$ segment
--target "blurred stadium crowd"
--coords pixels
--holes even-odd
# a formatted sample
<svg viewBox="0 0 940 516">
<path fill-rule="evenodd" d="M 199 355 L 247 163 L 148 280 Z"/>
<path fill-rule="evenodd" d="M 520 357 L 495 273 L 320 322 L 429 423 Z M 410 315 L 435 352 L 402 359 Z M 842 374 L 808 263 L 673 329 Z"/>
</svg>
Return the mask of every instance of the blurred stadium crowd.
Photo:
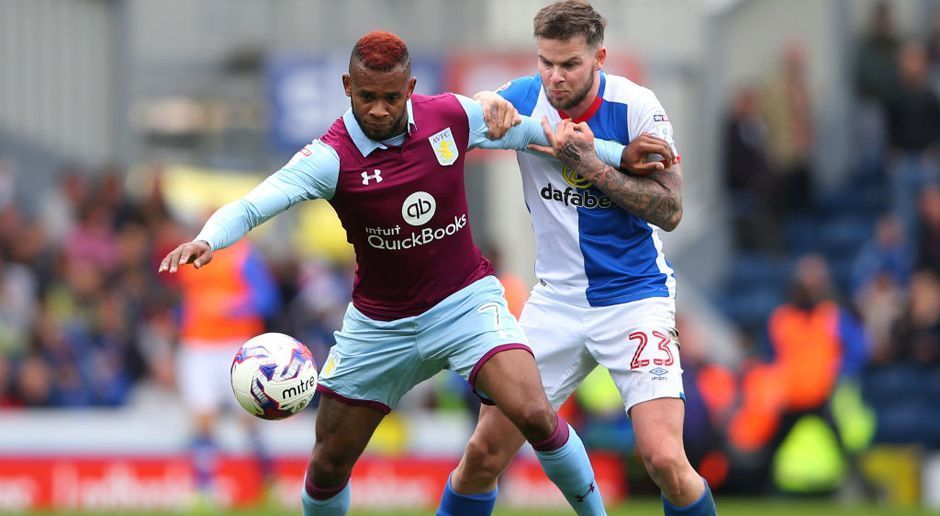
<svg viewBox="0 0 940 516">
<path fill-rule="evenodd" d="M 737 250 L 726 292 L 717 301 L 739 325 L 749 357 L 731 380 L 719 375 L 699 379 L 711 420 L 733 399 L 728 417 L 719 425 L 733 450 L 763 449 L 765 463 L 804 416 L 815 415 L 828 426 L 847 465 L 856 469 L 855 454 L 873 442 L 918 445 L 935 450 L 940 444 L 940 424 L 929 409 L 940 397 L 940 141 L 940 14 L 933 19 L 932 30 L 925 38 L 903 38 L 894 27 L 890 2 L 875 4 L 867 28 L 855 45 L 852 139 L 853 170 L 837 188 L 815 192 L 813 177 L 827 163 L 813 162 L 817 142 L 805 72 L 807 50 L 795 43 L 784 49 L 777 65 L 762 82 L 745 86 L 735 93 L 724 130 L 723 154 Z M 741 393 L 729 398 L 730 386 L 735 384 Z"/>
<path fill-rule="evenodd" d="M 866 493 L 872 479 L 858 455 L 874 443 L 909 444 L 940 449 L 940 417 L 935 410 L 940 391 L 940 16 L 928 37 L 906 40 L 894 31 L 888 1 L 873 10 L 870 26 L 855 45 L 855 117 L 853 124 L 854 171 L 839 188 L 815 192 L 812 178 L 821 165 L 812 161 L 817 140 L 804 68 L 809 53 L 797 43 L 787 47 L 763 81 L 740 88 L 728 110 L 723 142 L 725 180 L 735 237 L 735 253 L 724 288 L 713 295 L 714 304 L 737 325 L 744 360 L 736 367 L 709 362 L 697 322 L 680 314 L 688 399 L 686 437 L 693 462 L 719 491 L 762 492 L 774 486 L 806 491 L 835 489 L 845 473 Z M 8 198 L 0 207 L 0 406 L 4 410 L 126 406 L 143 386 L 175 390 L 174 357 L 178 340 L 180 288 L 176 279 L 156 276 L 158 259 L 196 230 L 170 213 L 156 165 L 142 185 L 130 190 L 123 170 L 62 169 L 57 189 L 45 192 L 37 205 L 22 206 Z M 280 251 L 266 260 L 279 292 L 280 309 L 265 322 L 269 330 L 287 332 L 308 344 L 321 364 L 350 297 L 351 264 L 301 258 Z M 631 455 L 630 428 L 618 397 L 602 375 L 591 378 L 565 409 L 590 447 Z M 462 411 L 475 408 L 464 384 L 444 375 L 420 392 L 412 406 Z M 817 470 L 823 457 L 832 457 L 832 478 L 804 486 L 786 475 L 809 453 Z M 786 447 L 802 433 L 831 436 L 818 445 Z M 506 285 L 518 296 L 520 279 L 506 276 Z"/>
<path fill-rule="evenodd" d="M 162 192 L 159 173 L 135 196 L 126 187 L 123 172 L 112 168 L 95 173 L 70 167 L 62 172 L 59 188 L 44 195 L 37 207 L 26 207 L 7 202 L 2 211 L 3 229 L 0 236 L 2 311 L 0 326 L 0 406 L 5 408 L 58 407 L 64 408 L 121 406 L 131 401 L 135 386 L 145 381 L 175 391 L 173 355 L 179 338 L 181 288 L 177 278 L 156 275 L 156 264 L 170 250 L 193 234 L 194 229 L 171 216 Z M 283 261 L 267 260 L 267 266 L 275 279 L 283 309 L 266 322 L 268 327 L 296 335 L 317 351 L 321 364 L 349 298 L 352 277 L 347 264 L 316 262 L 300 264 L 289 258 Z"/>
</svg>

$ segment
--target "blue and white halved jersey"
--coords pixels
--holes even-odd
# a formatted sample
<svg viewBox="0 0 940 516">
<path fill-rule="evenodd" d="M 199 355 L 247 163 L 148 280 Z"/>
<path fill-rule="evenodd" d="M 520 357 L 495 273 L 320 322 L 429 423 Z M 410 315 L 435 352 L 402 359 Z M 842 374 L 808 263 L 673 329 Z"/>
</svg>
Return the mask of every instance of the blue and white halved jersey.
<svg viewBox="0 0 940 516">
<path fill-rule="evenodd" d="M 525 200 L 531 215 L 537 250 L 535 272 L 545 287 L 560 299 L 578 306 L 609 306 L 652 297 L 675 297 L 675 281 L 673 269 L 665 257 L 656 226 L 616 206 L 603 192 L 556 160 L 518 151 Z M 652 91 L 620 76 L 608 75 L 601 72 L 598 100 L 577 122 L 586 121 L 597 138 L 626 143 L 647 131 L 667 140 L 676 152 L 671 125 L 660 103 Z M 539 75 L 512 80 L 497 91 L 523 114 L 538 119 L 545 115 L 553 127 L 564 117 L 547 101 Z"/>
</svg>

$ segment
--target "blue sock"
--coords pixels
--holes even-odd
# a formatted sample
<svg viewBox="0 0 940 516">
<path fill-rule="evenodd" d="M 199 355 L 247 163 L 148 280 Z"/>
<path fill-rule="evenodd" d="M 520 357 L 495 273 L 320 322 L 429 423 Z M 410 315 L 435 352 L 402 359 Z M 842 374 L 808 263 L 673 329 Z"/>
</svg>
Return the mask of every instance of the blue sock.
<svg viewBox="0 0 940 516">
<path fill-rule="evenodd" d="M 687 506 L 683 507 L 677 507 L 670 502 L 664 497 L 662 497 L 663 508 L 665 516 L 717 516 L 717 509 L 713 497 L 707 482 L 703 479 L 705 486 L 705 490 L 698 500 Z"/>
<path fill-rule="evenodd" d="M 205 493 L 209 493 L 212 487 L 215 473 L 216 463 L 218 452 L 217 447 L 211 436 L 199 436 L 194 438 L 191 444 L 192 462 L 194 471 L 196 488 L 201 492 Z"/>
<path fill-rule="evenodd" d="M 498 488 L 488 492 L 477 494 L 461 494 L 454 491 L 451 486 L 450 478 L 448 478 L 436 516 L 489 516 L 493 511 L 498 492 Z"/>
<path fill-rule="evenodd" d="M 564 425 L 567 430 L 568 436 L 563 445 L 553 450 L 540 450 L 536 447 L 536 454 L 546 474 L 561 491 L 575 512 L 580 515 L 607 515 L 599 489 L 596 484 L 592 467 L 583 444 L 575 431 L 559 418 L 559 426 Z M 560 433 L 565 433 L 563 428 Z"/>
<path fill-rule="evenodd" d="M 271 485 L 274 481 L 274 469 L 272 459 L 261 437 L 260 433 L 255 426 L 249 432 L 249 442 L 260 471 L 262 482 L 266 485 Z"/>
<path fill-rule="evenodd" d="M 308 493 L 306 487 L 302 491 L 302 504 L 304 516 L 344 516 L 349 510 L 351 495 L 350 484 L 347 482 L 343 489 L 333 496 L 327 499 L 321 500 L 315 499 Z"/>
</svg>

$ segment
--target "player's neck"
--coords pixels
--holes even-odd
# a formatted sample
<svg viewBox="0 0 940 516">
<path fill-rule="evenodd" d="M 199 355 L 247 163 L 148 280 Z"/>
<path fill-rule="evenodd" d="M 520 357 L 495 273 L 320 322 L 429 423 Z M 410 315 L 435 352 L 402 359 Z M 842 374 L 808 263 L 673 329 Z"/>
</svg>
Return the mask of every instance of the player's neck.
<svg viewBox="0 0 940 516">
<path fill-rule="evenodd" d="M 596 71 L 594 74 L 594 79 L 593 84 L 590 90 L 583 100 L 578 104 L 565 112 L 572 120 L 580 118 L 591 109 L 598 95 L 601 82 L 600 71 Z"/>
</svg>

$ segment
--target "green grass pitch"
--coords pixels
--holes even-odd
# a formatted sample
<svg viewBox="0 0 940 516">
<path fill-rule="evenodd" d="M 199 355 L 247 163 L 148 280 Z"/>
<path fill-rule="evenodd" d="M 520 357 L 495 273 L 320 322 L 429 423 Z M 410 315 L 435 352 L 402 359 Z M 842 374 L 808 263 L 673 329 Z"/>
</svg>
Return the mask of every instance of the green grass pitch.
<svg viewBox="0 0 940 516">
<path fill-rule="evenodd" d="M 803 501 L 764 499 L 718 498 L 719 516 L 872 516 L 879 515 L 904 516 L 940 515 L 940 510 L 930 510 L 914 508 L 907 509 L 884 506 L 842 504 L 829 501 Z M 294 512 L 274 507 L 256 507 L 237 511 L 205 510 L 186 512 L 134 512 L 133 514 L 145 514 L 155 516 L 189 514 L 199 515 L 222 514 L 268 516 L 297 515 L 300 511 Z M 633 500 L 608 509 L 610 515 L 631 516 L 662 515 L 661 503 L 654 499 L 644 498 Z M 540 510 L 513 510 L 497 507 L 494 516 L 559 516 L 573 514 L 569 511 L 562 509 L 554 511 Z M 432 516 L 434 511 L 397 510 L 399 511 L 351 511 L 349 516 Z M 20 513 L 32 515 L 76 515 L 99 514 L 116 515 L 131 514 L 126 512 L 59 512 Z"/>
</svg>

